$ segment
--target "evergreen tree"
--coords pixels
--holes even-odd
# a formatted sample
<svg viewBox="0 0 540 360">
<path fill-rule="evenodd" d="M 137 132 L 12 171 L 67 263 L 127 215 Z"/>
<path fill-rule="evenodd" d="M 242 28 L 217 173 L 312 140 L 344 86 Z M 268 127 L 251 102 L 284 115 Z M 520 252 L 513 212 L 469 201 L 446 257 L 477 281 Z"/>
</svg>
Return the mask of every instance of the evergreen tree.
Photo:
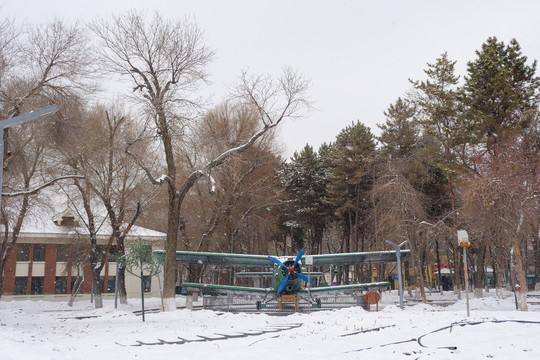
<svg viewBox="0 0 540 360">
<path fill-rule="evenodd" d="M 370 129 L 360 122 L 356 122 L 341 131 L 332 147 L 331 156 L 331 165 L 329 179 L 329 193 L 336 217 L 343 229 L 342 245 L 340 250 L 345 252 L 361 250 L 366 250 L 364 224 L 370 206 L 367 193 L 371 187 L 373 176 L 372 172 L 375 153 L 375 141 Z"/>
<path fill-rule="evenodd" d="M 381 135 L 377 138 L 382 145 L 381 151 L 384 156 L 392 158 L 398 157 L 401 158 L 405 157 L 411 153 L 416 145 L 418 134 L 413 121 L 416 111 L 415 106 L 408 101 L 398 98 L 395 104 L 391 104 L 388 110 L 384 114 L 387 118 L 385 124 L 376 124 L 381 130 Z"/>
<path fill-rule="evenodd" d="M 515 39 L 511 40 L 509 45 L 499 42 L 496 37 L 489 37 L 480 50 L 476 51 L 477 59 L 468 63 L 468 73 L 463 90 L 463 100 L 467 107 L 467 117 L 470 124 L 475 143 L 484 145 L 493 157 L 497 155 L 493 152 L 500 138 L 520 132 L 531 124 L 539 103 L 539 97 L 540 79 L 535 75 L 536 67 L 536 60 L 530 65 L 526 65 L 527 57 L 522 55 L 520 46 Z"/>
<path fill-rule="evenodd" d="M 297 248 L 304 248 L 304 238 L 309 240 L 309 250 L 313 253 L 320 252 L 323 234 L 329 214 L 329 208 L 327 198 L 327 179 L 325 170 L 318 155 L 311 146 L 306 145 L 300 153 L 295 152 L 289 163 L 283 163 L 280 173 L 281 182 L 290 197 L 283 215 L 285 225 L 291 232 Z"/>
<path fill-rule="evenodd" d="M 426 81 L 411 81 L 414 87 L 414 101 L 417 107 L 418 115 L 415 121 L 420 126 L 424 133 L 424 147 L 423 156 L 430 164 L 438 169 L 431 169 L 432 176 L 439 181 L 439 185 L 446 186 L 440 182 L 448 183 L 448 189 L 451 200 L 451 212 L 456 210 L 455 187 L 456 176 L 460 173 L 457 159 L 457 155 L 462 146 L 467 140 L 468 129 L 461 116 L 460 105 L 458 98 L 458 88 L 459 76 L 455 76 L 455 67 L 456 61 L 449 60 L 447 53 L 443 53 L 433 64 L 428 63 L 428 68 L 424 71 L 427 76 Z M 431 186 L 434 195 L 446 196 L 440 186 Z M 432 211 L 432 215 L 444 215 L 441 205 L 439 209 Z M 433 199 L 440 205 L 443 201 L 439 199 Z M 453 221 L 455 226 L 455 217 L 452 217 Z"/>
</svg>

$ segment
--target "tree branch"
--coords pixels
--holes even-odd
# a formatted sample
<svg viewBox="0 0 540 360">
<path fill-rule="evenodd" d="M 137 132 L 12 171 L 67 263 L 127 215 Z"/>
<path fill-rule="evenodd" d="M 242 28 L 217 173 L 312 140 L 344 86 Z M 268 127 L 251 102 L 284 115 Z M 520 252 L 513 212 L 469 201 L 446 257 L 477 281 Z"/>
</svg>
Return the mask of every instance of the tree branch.
<svg viewBox="0 0 540 360">
<path fill-rule="evenodd" d="M 30 190 L 23 190 L 15 192 L 9 193 L 2 193 L 2 196 L 7 197 L 13 197 L 25 195 L 32 195 L 37 193 L 43 189 L 52 185 L 56 183 L 57 181 L 67 179 L 84 179 L 84 176 L 80 175 L 65 175 L 67 176 L 62 176 L 45 183 Z"/>
</svg>

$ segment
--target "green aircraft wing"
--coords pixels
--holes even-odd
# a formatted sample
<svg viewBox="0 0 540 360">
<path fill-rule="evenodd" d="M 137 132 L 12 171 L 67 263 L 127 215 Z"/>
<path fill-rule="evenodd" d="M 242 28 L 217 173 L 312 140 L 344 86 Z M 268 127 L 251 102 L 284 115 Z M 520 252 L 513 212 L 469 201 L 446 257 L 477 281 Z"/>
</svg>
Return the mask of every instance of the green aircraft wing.
<svg viewBox="0 0 540 360">
<path fill-rule="evenodd" d="M 188 290 L 194 290 L 202 292 L 204 294 L 217 295 L 221 295 L 232 294 L 239 295 L 243 294 L 250 295 L 259 295 L 263 296 L 274 290 L 272 289 L 261 288 L 247 287 L 238 286 L 222 285 L 204 284 L 198 283 L 183 283 L 182 286 Z"/>
<path fill-rule="evenodd" d="M 253 267 L 268 268 L 273 268 L 273 263 L 269 261 L 268 256 L 264 255 L 233 254 L 223 253 L 199 252 L 177 251 L 176 254 L 176 263 L 220 265 L 225 266 Z M 158 255 L 165 254 L 164 250 L 158 250 L 153 252 Z"/>
<path fill-rule="evenodd" d="M 227 253 L 176 251 L 176 263 L 201 264 L 247 267 L 273 268 L 273 263 L 269 260 L 269 256 L 265 255 L 233 254 Z M 309 256 L 313 259 L 313 266 L 338 266 L 371 263 L 387 263 L 396 261 L 396 251 L 390 251 L 364 252 L 312 255 Z M 401 250 L 401 257 L 405 262 L 410 256 L 410 250 Z M 161 250 L 156 250 L 155 254 L 164 256 L 165 251 Z M 302 262 L 305 266 L 307 256 L 303 256 Z"/>
<path fill-rule="evenodd" d="M 363 290 L 368 289 L 374 287 L 384 287 L 392 285 L 388 282 L 377 282 L 373 283 L 367 283 L 355 284 L 332 286 L 318 287 L 310 288 L 309 292 L 313 294 L 321 294 L 339 292 L 350 292 L 356 290 Z M 300 292 L 303 293 L 309 293 L 306 287 Z"/>
<path fill-rule="evenodd" d="M 311 255 L 313 260 L 313 266 L 339 266 L 360 264 L 373 263 L 387 263 L 396 262 L 396 252 L 393 250 L 389 251 L 365 252 L 331 254 Z M 410 257 L 410 250 L 401 250 L 401 259 L 405 261 Z M 306 264 L 307 255 L 302 258 L 302 263 Z"/>
</svg>

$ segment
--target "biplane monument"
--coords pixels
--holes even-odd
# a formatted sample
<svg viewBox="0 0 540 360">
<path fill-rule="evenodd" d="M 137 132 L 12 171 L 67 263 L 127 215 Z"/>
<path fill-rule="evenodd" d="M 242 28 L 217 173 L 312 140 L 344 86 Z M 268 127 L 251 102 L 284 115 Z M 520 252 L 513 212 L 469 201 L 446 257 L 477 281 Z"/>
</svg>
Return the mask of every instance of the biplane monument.
<svg viewBox="0 0 540 360">
<path fill-rule="evenodd" d="M 308 276 L 323 276 L 321 272 L 308 273 L 304 271 L 306 267 L 315 268 L 352 265 L 388 263 L 396 262 L 399 255 L 405 262 L 410 256 L 410 250 L 401 250 L 399 254 L 395 251 L 364 252 L 311 255 L 304 255 L 304 248 L 295 256 L 284 256 L 278 257 L 262 255 L 176 251 L 176 263 L 181 264 L 191 264 L 262 268 L 272 270 L 263 272 L 241 272 L 241 277 L 271 277 L 273 286 L 269 288 L 195 283 L 183 283 L 182 287 L 188 290 L 213 295 L 253 295 L 260 298 L 255 304 L 258 309 L 264 309 L 269 302 L 277 300 L 281 306 L 281 302 L 295 302 L 297 309 L 299 300 L 306 301 L 312 308 L 321 308 L 321 302 L 319 295 L 338 292 L 347 293 L 377 287 L 389 286 L 390 282 L 377 282 L 315 287 L 310 286 L 315 282 Z M 156 251 L 157 254 L 164 254 L 164 251 Z"/>
</svg>

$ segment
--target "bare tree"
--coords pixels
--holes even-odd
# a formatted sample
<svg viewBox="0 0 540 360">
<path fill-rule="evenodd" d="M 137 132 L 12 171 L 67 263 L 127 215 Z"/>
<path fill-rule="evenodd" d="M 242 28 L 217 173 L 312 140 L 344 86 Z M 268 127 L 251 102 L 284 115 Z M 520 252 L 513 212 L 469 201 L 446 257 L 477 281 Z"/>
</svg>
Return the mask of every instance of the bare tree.
<svg viewBox="0 0 540 360">
<path fill-rule="evenodd" d="M 205 45 L 203 33 L 197 26 L 187 20 L 167 20 L 156 14 L 148 21 L 144 13 L 129 12 L 110 21 L 102 20 L 94 23 L 91 27 L 100 40 L 101 55 L 111 71 L 129 78 L 141 105 L 143 105 L 162 145 L 167 173 L 157 179 L 147 170 L 150 181 L 155 184 L 166 183 L 168 191 L 168 206 L 165 274 L 164 285 L 164 302 L 166 310 L 174 310 L 176 271 L 175 252 L 177 248 L 181 205 L 188 192 L 200 178 L 209 176 L 209 171 L 225 162 L 232 154 L 246 150 L 268 131 L 287 118 L 297 116 L 307 106 L 304 95 L 309 83 L 291 71 L 287 71 L 278 83 L 268 77 L 249 77 L 245 73 L 238 89 L 238 99 L 256 108 L 263 127 L 242 145 L 229 149 L 185 177 L 180 179 L 173 146 L 184 143 L 187 129 L 196 102 L 190 98 L 200 82 L 207 79 L 205 69 L 214 55 Z M 139 158 L 137 163 L 144 164 Z"/>
<path fill-rule="evenodd" d="M 471 178 L 466 185 L 466 192 L 464 198 L 464 209 L 468 220 L 489 240 L 491 244 L 510 253 L 510 264 L 512 285 L 518 299 L 519 310 L 527 310 L 526 296 L 527 290 L 526 270 L 520 242 L 529 240 L 538 233 L 538 201 L 537 196 L 539 189 L 538 175 L 536 171 L 539 159 L 537 151 L 532 159 L 526 157 L 523 149 L 524 143 L 517 138 L 499 139 L 499 154 L 495 166 L 492 160 L 488 158 L 480 169 L 482 176 Z M 506 264 L 497 264 L 504 269 Z"/>
<path fill-rule="evenodd" d="M 263 240 L 262 232 L 268 240 L 272 228 L 276 229 L 277 215 L 272 210 L 276 203 L 276 194 L 279 190 L 276 181 L 276 172 L 279 162 L 276 154 L 275 135 L 273 131 L 268 131 L 259 141 L 246 151 L 234 154 L 226 163 L 212 170 L 211 175 L 214 181 L 199 181 L 185 198 L 180 227 L 183 246 L 186 250 L 229 252 L 257 252 L 268 253 L 269 249 Z M 257 132 L 260 123 L 257 114 L 251 107 L 237 106 L 230 103 L 223 103 L 206 114 L 197 124 L 190 141 L 178 156 L 183 163 L 183 172 L 187 176 L 227 150 L 243 144 Z M 189 271 L 190 282 L 200 277 L 197 271 L 200 267 L 190 266 Z"/>
<path fill-rule="evenodd" d="M 54 134 L 51 138 L 59 154 L 58 159 L 69 171 L 78 173 L 82 179 L 75 179 L 74 184 L 77 190 L 75 195 L 68 187 L 64 189 L 88 231 L 88 253 L 95 283 L 93 288 L 96 296 L 96 308 L 100 305 L 100 292 L 101 286 L 97 286 L 101 272 L 112 246 L 116 245 L 119 256 L 125 253 L 124 240 L 141 213 L 146 193 L 142 185 L 146 180 L 145 174 L 125 152 L 127 141 L 139 132 L 133 125 L 131 118 L 119 109 L 119 105 L 107 108 L 99 106 L 87 111 L 79 104 L 73 104 L 71 111 L 60 113 L 58 124 L 64 131 L 63 135 Z M 97 243 L 97 232 L 106 218 L 110 228 L 109 240 L 104 247 Z M 119 275 L 119 292 L 121 302 L 127 303 L 125 287 L 125 268 L 119 263 L 120 268 Z M 146 159 L 151 159 L 151 154 L 146 154 Z M 145 144 L 141 141 L 137 145 L 142 146 Z M 138 151 L 145 151 L 141 146 Z"/>
<path fill-rule="evenodd" d="M 426 252 L 425 243 L 420 240 L 419 225 L 426 217 L 423 195 L 415 189 L 403 175 L 400 163 L 388 163 L 381 175 L 376 181 L 371 192 L 373 207 L 371 218 L 374 224 L 375 237 L 380 239 L 407 240 L 411 249 L 412 260 L 417 281 L 416 285 L 420 290 L 424 303 L 426 302 L 424 283 L 423 258 Z"/>
<path fill-rule="evenodd" d="M 20 34 L 20 29 L 16 27 L 13 20 L 5 19 L 0 22 L 0 89 L 5 81 L 6 81 L 9 76 L 10 69 L 15 65 L 14 59 L 16 52 L 15 44 Z"/>
<path fill-rule="evenodd" d="M 82 79 L 88 72 L 89 57 L 83 30 L 76 24 L 69 26 L 57 21 L 41 26 L 27 26 L 23 31 L 15 27 L 14 22 L 4 21 L 0 24 L 0 37 L 0 120 L 22 114 L 72 95 L 75 88 L 82 90 Z M 4 231 L 0 256 L 0 273 L 16 242 L 34 196 L 43 188 L 61 178 L 58 173 L 52 171 L 54 162 L 48 162 L 50 147 L 46 140 L 49 124 L 43 119 L 34 124 L 27 124 L 23 126 L 11 128 L 9 135 L 6 129 L 3 135 L 6 144 L 3 155 L 8 162 L 5 162 L 4 187 L 12 197 L 10 201 L 2 204 Z"/>
</svg>

